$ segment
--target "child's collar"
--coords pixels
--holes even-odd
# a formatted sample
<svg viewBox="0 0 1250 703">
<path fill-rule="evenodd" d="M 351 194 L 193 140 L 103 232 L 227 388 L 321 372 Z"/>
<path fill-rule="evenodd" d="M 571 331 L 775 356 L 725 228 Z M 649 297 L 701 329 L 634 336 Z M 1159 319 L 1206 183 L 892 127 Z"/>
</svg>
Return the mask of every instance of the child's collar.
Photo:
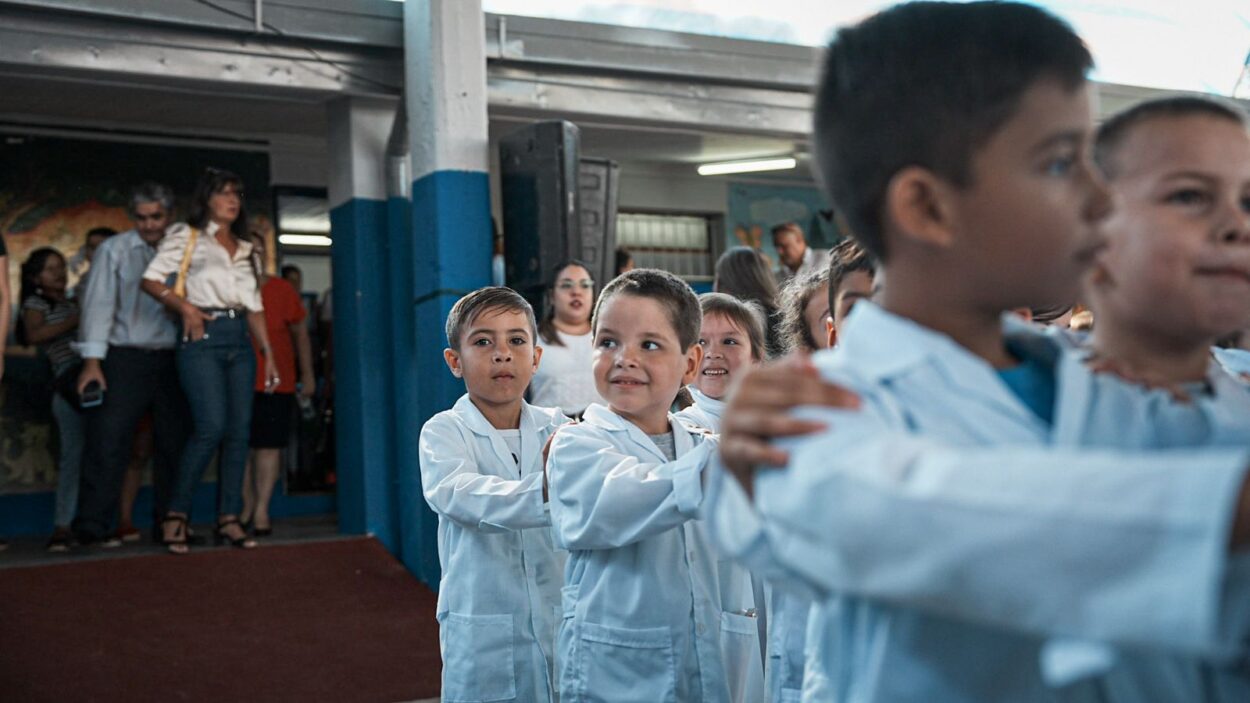
<svg viewBox="0 0 1250 703">
<path fill-rule="evenodd" d="M 461 419 L 465 426 L 476 434 L 483 436 L 489 436 L 499 431 L 486 418 L 472 401 L 467 391 L 453 406 L 453 410 Z M 527 434 L 535 430 L 535 420 L 532 416 L 532 407 L 522 398 L 519 427 L 523 434 Z"/>
</svg>

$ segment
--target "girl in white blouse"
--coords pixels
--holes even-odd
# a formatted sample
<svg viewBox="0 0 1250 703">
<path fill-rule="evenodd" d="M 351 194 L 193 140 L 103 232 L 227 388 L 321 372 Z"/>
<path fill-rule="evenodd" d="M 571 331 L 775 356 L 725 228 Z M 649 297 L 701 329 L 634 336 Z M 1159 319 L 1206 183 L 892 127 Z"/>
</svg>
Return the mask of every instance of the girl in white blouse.
<svg viewBox="0 0 1250 703">
<path fill-rule="evenodd" d="M 591 370 L 592 353 L 591 316 L 595 298 L 595 283 L 585 264 L 572 260 L 557 266 L 548 290 L 546 311 L 539 325 L 539 343 L 543 350 L 543 363 L 533 377 L 530 388 L 530 403 L 540 407 L 556 407 L 569 416 L 580 416 L 591 402 L 604 402 L 596 390 Z"/>
<path fill-rule="evenodd" d="M 162 540 L 173 554 L 187 553 L 187 520 L 195 488 L 214 453 L 220 448 L 217 539 L 241 548 L 256 547 L 240 523 L 242 481 L 247 455 L 256 360 L 248 330 L 263 353 L 267 387 L 276 388 L 279 378 L 270 349 L 257 280 L 259 262 L 255 262 L 247 235 L 242 182 L 236 174 L 208 168 L 195 188 L 188 225 L 174 225 L 165 236 L 144 275 L 143 289 L 181 317 L 182 332 L 176 355 L 178 373 L 191 409 L 193 429 L 182 456 L 169 503 L 171 509 L 162 523 Z"/>
</svg>

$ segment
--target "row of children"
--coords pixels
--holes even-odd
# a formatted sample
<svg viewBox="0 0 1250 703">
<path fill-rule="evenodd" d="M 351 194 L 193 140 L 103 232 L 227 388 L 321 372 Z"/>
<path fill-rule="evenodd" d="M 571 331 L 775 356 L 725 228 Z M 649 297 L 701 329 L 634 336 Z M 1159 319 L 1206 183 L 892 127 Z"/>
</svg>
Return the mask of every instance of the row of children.
<svg viewBox="0 0 1250 703">
<path fill-rule="evenodd" d="M 817 98 L 815 141 L 823 182 L 856 238 L 877 263 L 874 301 L 839 317 L 841 285 L 829 287 L 836 351 L 756 369 L 760 321 L 749 307 L 718 295 L 698 300 L 683 282 L 663 272 L 636 269 L 607 284 L 593 315 L 595 384 L 608 406 L 591 406 L 580 425 L 523 401 L 524 390 L 540 359 L 531 309 L 507 289 L 483 289 L 457 302 L 447 322 L 447 365 L 466 382 L 467 395 L 421 431 L 424 495 L 440 517 L 440 617 L 445 701 L 601 701 L 1139 701 L 1250 700 L 1250 389 L 1211 359 L 1214 341 L 1250 327 L 1250 128 L 1237 106 L 1190 96 L 1143 103 L 1093 129 L 1086 48 L 1068 26 L 1032 5 L 919 3 L 898 6 L 839 32 L 828 51 Z M 1001 311 L 1073 301 L 1082 294 L 1098 322 L 1086 348 L 1003 315 Z M 695 405 L 670 414 L 674 396 L 689 383 Z"/>
</svg>

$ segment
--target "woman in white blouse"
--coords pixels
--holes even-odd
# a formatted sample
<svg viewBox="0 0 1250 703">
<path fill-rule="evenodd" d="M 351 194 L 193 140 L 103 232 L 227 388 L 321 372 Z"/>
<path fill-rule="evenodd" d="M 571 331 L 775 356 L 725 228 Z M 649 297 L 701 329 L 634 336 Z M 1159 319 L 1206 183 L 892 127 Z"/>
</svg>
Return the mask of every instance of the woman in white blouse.
<svg viewBox="0 0 1250 703">
<path fill-rule="evenodd" d="M 591 402 L 603 402 L 596 390 L 591 368 L 593 351 L 590 321 L 595 297 L 595 283 L 585 264 L 574 260 L 560 265 L 554 272 L 552 281 L 548 289 L 546 310 L 539 325 L 539 341 L 543 351 L 542 361 L 531 382 L 531 404 L 543 407 L 557 407 L 569 416 L 580 416 Z"/>
<path fill-rule="evenodd" d="M 247 234 L 242 182 L 235 173 L 208 168 L 195 188 L 188 225 L 174 225 L 165 236 L 144 275 L 143 289 L 181 317 L 182 332 L 176 355 L 178 373 L 192 412 L 193 431 L 183 452 L 171 492 L 169 513 L 162 522 L 162 540 L 173 554 L 187 553 L 187 520 L 195 488 L 214 453 L 220 448 L 217 539 L 245 549 L 257 546 L 248 536 L 237 518 L 242 508 L 242 482 L 247 456 L 256 360 L 248 330 L 263 353 L 267 388 L 276 388 L 279 378 L 270 349 L 257 280 L 260 263 L 255 261 Z"/>
</svg>

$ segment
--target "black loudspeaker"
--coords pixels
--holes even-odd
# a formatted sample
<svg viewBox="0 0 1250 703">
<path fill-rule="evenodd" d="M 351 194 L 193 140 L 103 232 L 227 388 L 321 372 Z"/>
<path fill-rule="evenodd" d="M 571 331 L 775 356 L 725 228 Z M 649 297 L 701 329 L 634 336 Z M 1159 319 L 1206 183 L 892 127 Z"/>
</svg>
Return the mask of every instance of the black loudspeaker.
<svg viewBox="0 0 1250 703">
<path fill-rule="evenodd" d="M 617 204 L 619 185 L 619 165 L 611 160 L 587 157 L 580 160 L 578 189 L 581 232 L 581 254 L 577 257 L 588 265 L 600 291 L 615 275 L 616 224 Z"/>
<path fill-rule="evenodd" d="M 500 142 L 500 170 L 505 252 L 505 276 L 507 284 L 527 298 L 540 314 L 543 308 L 543 291 L 555 266 L 569 259 L 579 259 L 587 264 L 600 290 L 615 274 L 616 220 L 620 167 L 609 159 L 581 158 L 578 127 L 566 121 L 534 123 L 502 138 Z"/>
<path fill-rule="evenodd" d="M 575 125 L 566 121 L 551 121 L 531 124 L 500 139 L 500 170 L 505 250 L 505 274 L 507 285 L 525 296 L 541 315 L 544 284 L 553 267 L 565 259 L 580 257 L 582 252 L 581 231 L 578 206 L 579 132 Z"/>
</svg>

